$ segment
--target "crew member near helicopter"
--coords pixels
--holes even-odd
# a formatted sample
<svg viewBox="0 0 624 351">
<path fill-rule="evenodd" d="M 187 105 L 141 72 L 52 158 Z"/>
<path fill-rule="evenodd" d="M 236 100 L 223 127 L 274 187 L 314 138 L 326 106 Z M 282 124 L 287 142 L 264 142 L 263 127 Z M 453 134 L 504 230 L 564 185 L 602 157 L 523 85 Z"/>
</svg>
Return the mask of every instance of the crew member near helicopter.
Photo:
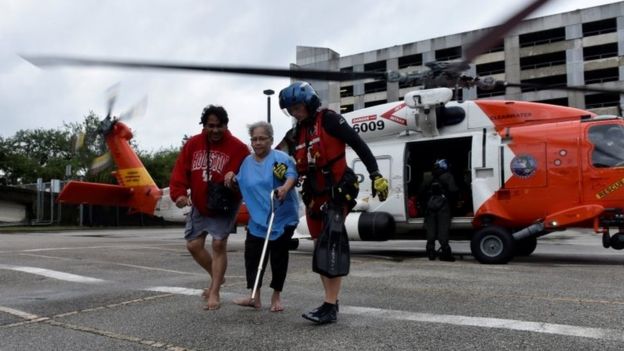
<svg viewBox="0 0 624 351">
<path fill-rule="evenodd" d="M 306 209 L 306 220 L 312 238 L 316 240 L 321 233 L 323 226 L 322 206 L 330 201 L 341 206 L 346 214 L 354 207 L 358 189 L 357 177 L 347 165 L 345 155 L 346 144 L 350 146 L 365 164 L 373 184 L 373 196 L 378 195 L 381 202 L 386 200 L 389 188 L 388 180 L 380 174 L 376 160 L 369 148 L 342 116 L 333 111 L 320 108 L 321 104 L 320 98 L 308 82 L 296 82 L 281 90 L 278 103 L 286 115 L 294 117 L 297 123 L 293 131 L 288 133 L 289 143 L 281 142 L 282 149 L 286 144 L 295 145 L 294 150 L 289 150 L 295 159 L 298 174 L 304 181 L 302 188 L 302 196 Z M 338 299 L 342 277 L 331 278 L 321 275 L 321 280 L 325 291 L 324 302 L 321 306 L 301 316 L 318 324 L 330 323 L 337 321 Z"/>
<path fill-rule="evenodd" d="M 449 233 L 452 216 L 451 211 L 458 189 L 453 177 L 449 170 L 449 162 L 445 159 L 439 159 L 434 162 L 431 178 L 423 182 L 420 198 L 424 199 L 423 207 L 425 212 L 424 227 L 425 225 L 427 243 L 426 246 L 426 252 L 429 260 L 435 260 L 436 256 L 435 245 L 436 238 L 440 244 L 439 257 L 440 261 L 455 261 L 449 243 Z"/>
</svg>

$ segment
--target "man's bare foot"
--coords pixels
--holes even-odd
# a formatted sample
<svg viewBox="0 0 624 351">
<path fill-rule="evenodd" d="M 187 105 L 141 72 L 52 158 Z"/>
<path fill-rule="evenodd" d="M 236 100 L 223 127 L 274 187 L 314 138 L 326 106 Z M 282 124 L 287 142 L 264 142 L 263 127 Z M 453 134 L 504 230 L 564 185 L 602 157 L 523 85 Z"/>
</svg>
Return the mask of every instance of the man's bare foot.
<svg viewBox="0 0 624 351">
<path fill-rule="evenodd" d="M 270 311 L 273 312 L 280 312 L 284 310 L 284 308 L 281 302 L 280 292 L 274 292 L 271 299 L 271 306 Z"/>
<path fill-rule="evenodd" d="M 219 292 L 217 291 L 210 291 L 208 295 L 206 307 L 205 305 L 204 308 L 206 310 L 215 310 L 219 309 L 220 305 L 220 301 Z"/>
<path fill-rule="evenodd" d="M 210 290 L 212 286 L 212 282 L 211 284 L 208 288 L 204 288 L 202 292 L 201 297 L 205 300 L 207 300 L 209 295 Z M 224 278 L 221 283 L 221 286 L 223 286 L 225 282 L 225 278 Z"/>
<path fill-rule="evenodd" d="M 243 298 L 238 298 L 233 300 L 234 303 L 240 306 L 249 307 L 253 307 L 256 309 L 260 309 L 261 307 L 261 302 L 259 297 L 257 297 L 253 300 L 249 297 L 241 297 Z"/>
</svg>

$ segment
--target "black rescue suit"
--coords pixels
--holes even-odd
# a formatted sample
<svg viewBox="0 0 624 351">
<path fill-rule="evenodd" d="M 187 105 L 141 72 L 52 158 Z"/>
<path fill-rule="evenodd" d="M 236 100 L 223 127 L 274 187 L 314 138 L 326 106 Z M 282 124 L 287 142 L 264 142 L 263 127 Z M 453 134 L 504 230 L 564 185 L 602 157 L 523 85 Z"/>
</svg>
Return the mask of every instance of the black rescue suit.
<svg viewBox="0 0 624 351">
<path fill-rule="evenodd" d="M 424 197 L 420 197 L 426 201 L 421 205 L 425 212 L 425 217 L 424 222 L 426 233 L 428 255 L 434 249 L 436 238 L 439 242 L 444 255 L 446 250 L 450 256 L 449 237 L 449 233 L 452 216 L 451 211 L 453 202 L 458 190 L 452 174 L 447 171 L 442 171 L 434 170 L 432 179 L 425 183 L 423 187 L 424 193 Z"/>
</svg>

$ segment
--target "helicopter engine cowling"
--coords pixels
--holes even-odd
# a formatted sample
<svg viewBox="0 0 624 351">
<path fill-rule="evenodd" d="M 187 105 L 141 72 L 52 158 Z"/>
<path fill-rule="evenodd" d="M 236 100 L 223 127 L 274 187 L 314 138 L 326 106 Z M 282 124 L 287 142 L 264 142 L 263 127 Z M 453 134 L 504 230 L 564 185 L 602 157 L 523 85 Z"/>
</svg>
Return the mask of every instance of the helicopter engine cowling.
<svg viewBox="0 0 624 351">
<path fill-rule="evenodd" d="M 395 232 L 395 224 L 394 217 L 388 213 L 384 212 L 354 212 L 349 215 L 344 223 L 350 240 L 375 241 L 386 241 Z"/>
</svg>

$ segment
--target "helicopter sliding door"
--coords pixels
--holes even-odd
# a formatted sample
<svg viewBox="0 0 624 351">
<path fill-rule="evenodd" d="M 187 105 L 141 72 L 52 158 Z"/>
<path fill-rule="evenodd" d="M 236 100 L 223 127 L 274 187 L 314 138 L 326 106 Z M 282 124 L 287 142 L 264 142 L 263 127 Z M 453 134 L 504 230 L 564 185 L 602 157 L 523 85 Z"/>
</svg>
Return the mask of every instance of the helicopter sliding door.
<svg viewBox="0 0 624 351">
<path fill-rule="evenodd" d="M 424 216 L 423 205 L 423 200 L 426 194 L 425 184 L 429 182 L 432 176 L 432 166 L 437 159 L 447 159 L 450 169 L 459 190 L 455 197 L 455 203 L 452 210 L 453 222 L 459 222 L 464 218 L 473 216 L 471 184 L 471 164 L 472 136 L 458 136 L 460 137 L 440 138 L 414 141 L 406 144 L 405 171 L 406 205 L 410 222 L 415 222 Z"/>
</svg>

